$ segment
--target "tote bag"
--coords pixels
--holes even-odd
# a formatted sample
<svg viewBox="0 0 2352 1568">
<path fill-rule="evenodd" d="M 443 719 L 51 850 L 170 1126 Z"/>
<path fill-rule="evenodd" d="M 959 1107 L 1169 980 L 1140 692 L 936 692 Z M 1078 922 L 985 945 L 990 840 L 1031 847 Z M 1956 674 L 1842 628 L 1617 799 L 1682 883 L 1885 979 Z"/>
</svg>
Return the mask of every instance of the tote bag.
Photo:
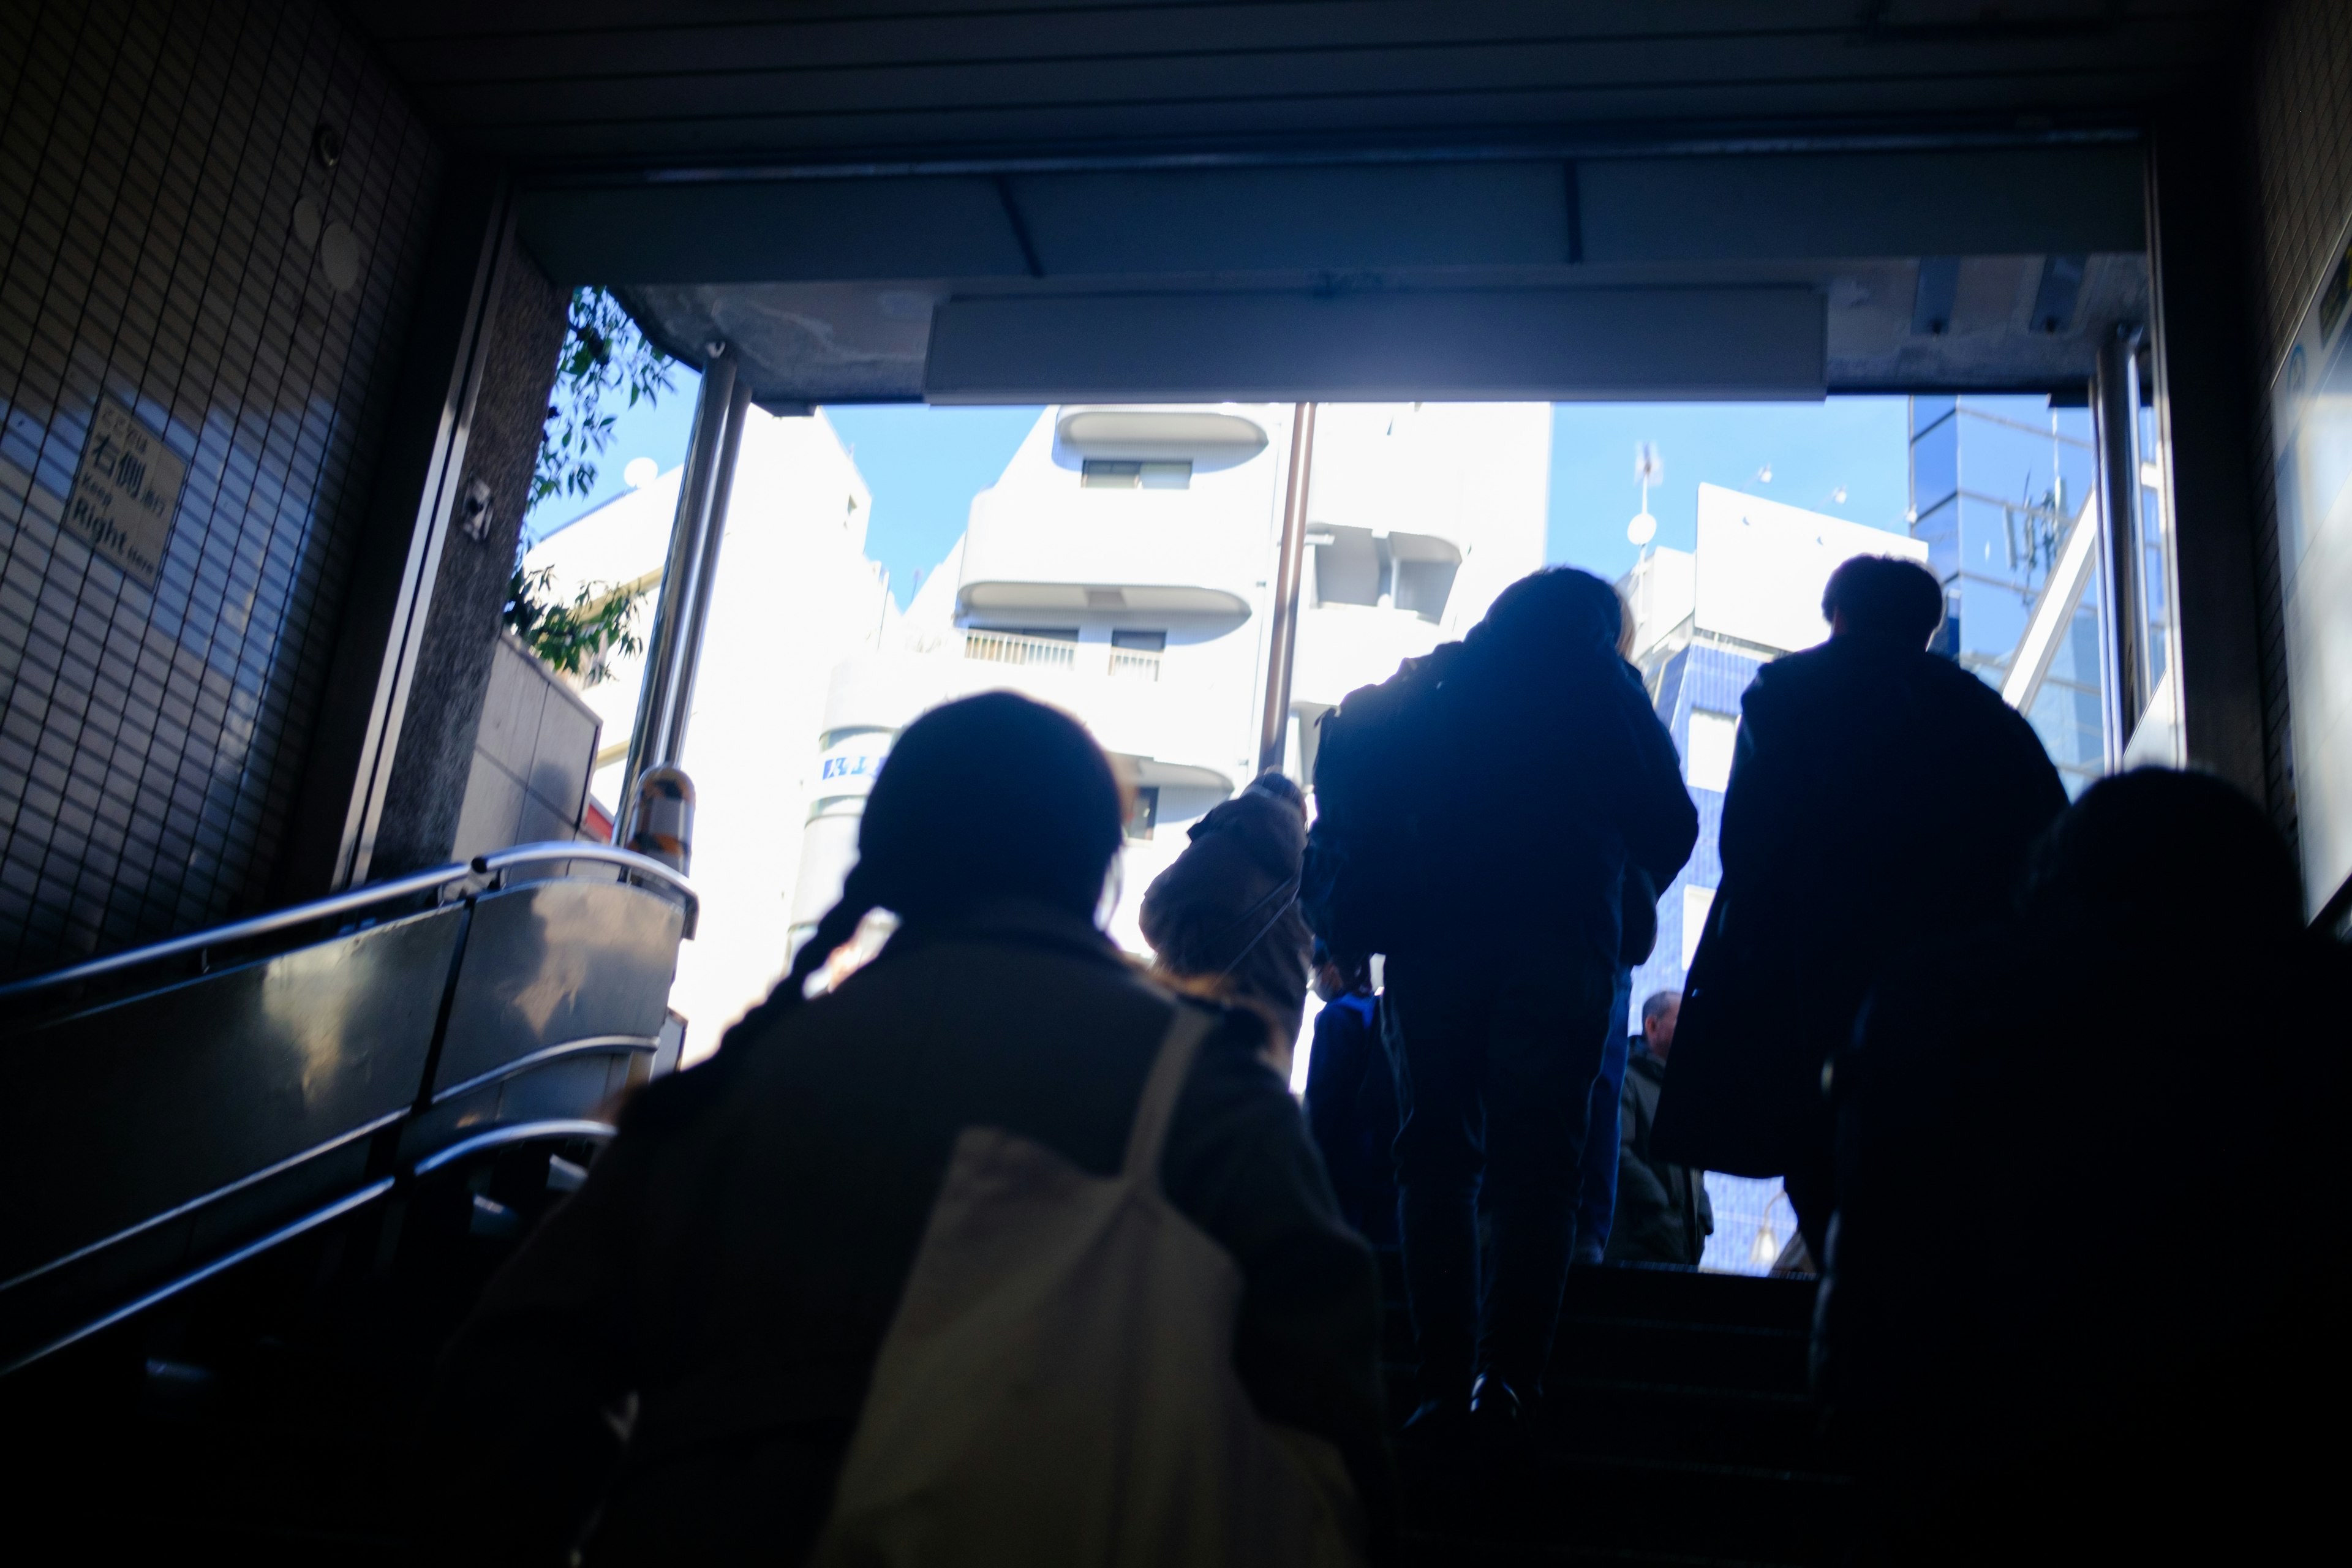
<svg viewBox="0 0 2352 1568">
<path fill-rule="evenodd" d="M 824 1568 L 920 1568 L 932 1564 L 1146 1565 L 1295 1564 L 1336 1568 L 1361 1562 L 1351 1493 L 1332 1446 L 1262 1421 L 1231 1366 L 1242 1279 L 1234 1259 L 1166 1200 L 1158 1184 L 1160 1156 L 1174 1105 L 1214 1014 L 1181 1003 L 1140 1097 L 1122 1169 L 1108 1179 L 1082 1171 L 1055 1152 L 996 1129 L 969 1128 L 960 1137 L 848 1449 L 832 1514 L 812 1561 Z"/>
</svg>

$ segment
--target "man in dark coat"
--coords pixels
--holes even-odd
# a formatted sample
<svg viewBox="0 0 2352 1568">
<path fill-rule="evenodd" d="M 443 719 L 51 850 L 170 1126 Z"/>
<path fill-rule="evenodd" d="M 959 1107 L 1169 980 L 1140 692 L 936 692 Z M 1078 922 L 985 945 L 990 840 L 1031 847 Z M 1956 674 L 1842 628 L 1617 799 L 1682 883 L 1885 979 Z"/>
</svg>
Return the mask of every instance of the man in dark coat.
<svg viewBox="0 0 2352 1568">
<path fill-rule="evenodd" d="M 2313 1413 L 2341 1408 L 2346 1392 L 2342 1258 L 2306 1198 L 2337 1182 L 2345 1110 L 2344 947 L 2305 930 L 2295 863 L 2263 810 L 2215 777 L 2145 768 L 2094 784 L 2035 847 L 2020 916 L 1906 955 L 1875 987 L 1833 1073 L 1841 1204 L 1814 1331 L 1814 1386 L 1858 1475 L 1863 1528 L 1854 1562 L 1908 1565 L 2000 1562 L 2276 1562 L 2301 1558 L 2330 1527 L 2341 1480 L 2336 1449 L 2310 1436 Z M 2261 1070 L 2248 1072 L 2228 1043 L 2260 1026 Z"/>
<path fill-rule="evenodd" d="M 1677 1022 L 1681 993 L 1666 990 L 1644 1001 L 1642 1035 L 1633 1038 L 1621 1100 L 1622 1150 L 1616 1190 L 1616 1207 L 1602 1260 L 1612 1263 L 1651 1263 L 1695 1267 L 1701 1261 L 1706 1237 L 1714 1231 L 1712 1209 L 1701 1173 L 1654 1157 L 1650 1137 Z"/>
<path fill-rule="evenodd" d="M 1426 896 L 1418 924 L 1389 945 L 1384 999 L 1396 1032 L 1402 1126 L 1396 1146 L 1404 1268 L 1420 1352 L 1423 1402 L 1413 1425 L 1441 1433 L 1464 1415 L 1509 1429 L 1541 1385 L 1568 1273 L 1591 1091 L 1611 1035 L 1625 1028 L 1613 1005 L 1622 941 L 1621 897 L 1629 863 L 1663 887 L 1688 858 L 1698 827 L 1674 746 L 1637 675 L 1615 652 L 1622 607 L 1612 589 L 1587 573 L 1554 567 L 1515 583 L 1443 665 L 1425 796 L 1413 804 Z M 1492 1281 L 1482 1331 L 1476 1208 L 1483 1188 L 1492 1205 Z"/>
<path fill-rule="evenodd" d="M 1890 962 L 1906 950 L 2005 912 L 2030 843 L 2067 804 L 2063 785 L 2032 730 L 1989 685 L 1925 647 L 1944 621 L 1943 590 L 1927 570 L 1897 558 L 1855 557 L 1832 574 L 1822 605 L 1832 632 L 1826 643 L 1766 664 L 1747 692 L 1718 840 L 1723 877 L 1689 975 L 1676 1047 L 1652 1137 L 1658 1155 L 1692 1167 L 1752 1176 L 1781 1175 L 1811 1255 L 1823 1258 L 1835 1191 L 1822 1065 L 1849 1035 L 1864 995 Z"/>
</svg>

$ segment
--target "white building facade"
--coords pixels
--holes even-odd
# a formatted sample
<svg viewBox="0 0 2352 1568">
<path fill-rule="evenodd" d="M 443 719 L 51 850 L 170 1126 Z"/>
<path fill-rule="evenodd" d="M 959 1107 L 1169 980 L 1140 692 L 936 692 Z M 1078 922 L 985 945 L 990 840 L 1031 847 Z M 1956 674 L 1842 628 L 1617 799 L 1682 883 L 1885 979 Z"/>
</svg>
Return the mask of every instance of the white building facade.
<svg viewBox="0 0 2352 1568">
<path fill-rule="evenodd" d="M 847 658 L 832 675 L 792 915 L 793 942 L 803 940 L 835 899 L 851 863 L 864 797 L 897 732 L 932 705 L 986 689 L 1016 689 L 1076 715 L 1128 773 L 1139 792 L 1109 930 L 1129 952 L 1145 952 L 1135 921 L 1142 889 L 1183 849 L 1186 829 L 1256 773 L 1293 411 L 1285 405 L 1059 407 L 1046 410 L 995 484 L 973 500 L 965 533 L 912 602 L 893 646 Z M 1467 629 L 1505 585 L 1543 563 L 1551 415 L 1547 405 L 1329 405 L 1319 409 L 1308 484 L 1307 532 L 1285 770 L 1304 781 L 1310 770 L 1314 721 L 1347 693 Z"/>
<path fill-rule="evenodd" d="M 864 552 L 872 495 L 825 416 L 775 417 L 750 409 L 730 498 L 681 763 L 697 785 L 691 877 L 703 905 L 696 940 L 682 946 L 670 1005 L 688 1019 L 687 1058 L 708 1055 L 726 1025 L 764 996 L 782 970 L 788 947 L 789 894 L 795 881 L 830 670 L 855 651 L 886 645 L 898 619 L 879 569 Z M 680 477 L 676 469 L 549 534 L 528 553 L 526 568 L 554 567 L 556 595 L 564 602 L 584 583 L 650 588 L 658 583 L 670 539 Z M 604 722 L 593 794 L 608 812 L 625 806 L 617 796 L 645 663 L 639 655 L 612 661 L 607 678 L 580 689 Z M 641 637 L 650 627 L 651 598 L 635 624 Z"/>
</svg>

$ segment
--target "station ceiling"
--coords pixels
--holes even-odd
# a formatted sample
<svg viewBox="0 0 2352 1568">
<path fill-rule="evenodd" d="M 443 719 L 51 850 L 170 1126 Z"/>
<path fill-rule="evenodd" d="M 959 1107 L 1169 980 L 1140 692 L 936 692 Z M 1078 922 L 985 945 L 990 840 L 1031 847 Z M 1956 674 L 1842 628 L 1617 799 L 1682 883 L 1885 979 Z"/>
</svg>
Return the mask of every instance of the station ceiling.
<svg viewBox="0 0 2352 1568">
<path fill-rule="evenodd" d="M 523 240 L 553 275 L 615 287 L 662 346 L 692 361 L 715 339 L 734 343 L 762 401 L 1148 399 L 1228 396 L 1817 396 L 1828 389 L 2069 385 L 2087 377 L 2099 341 L 2148 310 L 2138 116 L 2227 58 L 2233 9 L 2210 0 L 1360 0 L 755 4 L 741 0 L 345 0 L 419 109 L 455 146 L 505 156 L 518 172 Z"/>
</svg>

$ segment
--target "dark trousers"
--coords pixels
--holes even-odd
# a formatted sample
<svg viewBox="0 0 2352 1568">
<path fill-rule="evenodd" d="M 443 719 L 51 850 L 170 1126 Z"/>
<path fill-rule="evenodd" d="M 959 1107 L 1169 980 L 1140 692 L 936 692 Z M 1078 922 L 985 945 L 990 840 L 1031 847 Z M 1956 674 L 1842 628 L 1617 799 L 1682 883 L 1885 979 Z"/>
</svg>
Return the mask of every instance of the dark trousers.
<svg viewBox="0 0 2352 1568">
<path fill-rule="evenodd" d="M 1549 1353 L 1570 1261 L 1592 1088 L 1611 1034 L 1622 1033 L 1622 1018 L 1612 1016 L 1614 964 L 1577 952 L 1568 942 L 1500 942 L 1473 955 L 1389 955 L 1385 1004 L 1393 1010 L 1401 1121 L 1396 1148 L 1404 1273 L 1421 1359 L 1423 1397 L 1460 1398 L 1479 1370 L 1491 1371 L 1527 1394 L 1537 1392 Z M 1487 1184 L 1494 1254 L 1484 1331 L 1480 1333 L 1477 1207 L 1482 1180 Z"/>
<path fill-rule="evenodd" d="M 1606 1039 L 1599 1073 L 1591 1090 L 1582 1165 L 1582 1182 L 1576 1211 L 1572 1257 L 1576 1263 L 1597 1264 L 1603 1258 L 1613 1223 L 1619 1163 L 1622 1148 L 1622 1092 L 1633 1045 L 1629 1026 L 1632 977 L 1630 969 L 1620 965 L 1615 974 L 1611 1014 L 1616 1024 Z"/>
</svg>

